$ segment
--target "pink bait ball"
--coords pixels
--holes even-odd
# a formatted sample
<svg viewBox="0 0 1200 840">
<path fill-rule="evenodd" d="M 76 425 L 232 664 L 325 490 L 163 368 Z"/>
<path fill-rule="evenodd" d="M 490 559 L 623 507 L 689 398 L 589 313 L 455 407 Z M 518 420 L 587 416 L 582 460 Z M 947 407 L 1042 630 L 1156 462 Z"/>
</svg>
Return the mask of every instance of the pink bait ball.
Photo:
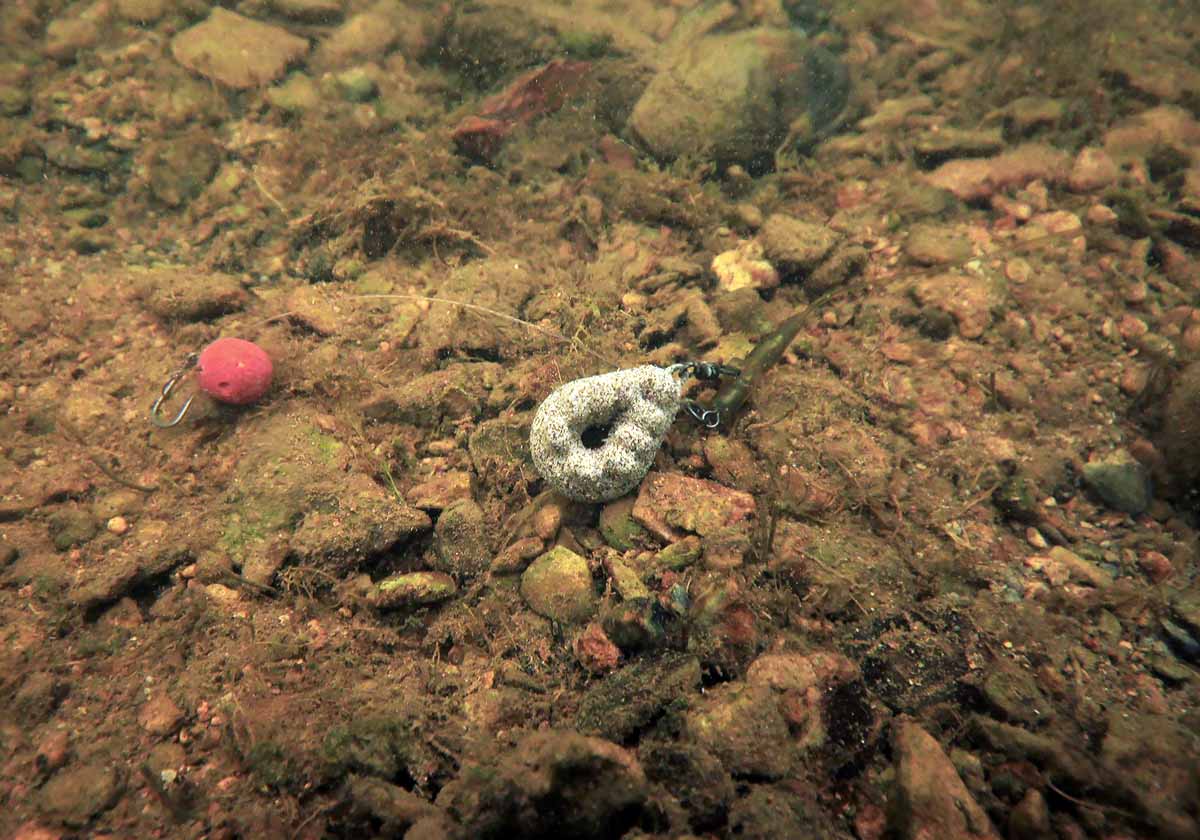
<svg viewBox="0 0 1200 840">
<path fill-rule="evenodd" d="M 218 339 L 207 346 L 200 352 L 197 364 L 198 382 L 200 389 L 218 401 L 236 405 L 246 405 L 257 401 L 268 389 L 272 380 L 273 366 L 270 358 L 262 348 L 249 341 L 229 337 Z"/>
</svg>

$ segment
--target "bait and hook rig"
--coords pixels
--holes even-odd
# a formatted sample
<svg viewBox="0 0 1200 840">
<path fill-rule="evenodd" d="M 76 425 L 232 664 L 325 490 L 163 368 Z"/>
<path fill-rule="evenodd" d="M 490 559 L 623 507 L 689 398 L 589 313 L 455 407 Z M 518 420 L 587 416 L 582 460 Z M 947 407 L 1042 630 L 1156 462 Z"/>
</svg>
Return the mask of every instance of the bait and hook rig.
<svg viewBox="0 0 1200 840">
<path fill-rule="evenodd" d="M 197 385 L 200 390 L 219 402 L 231 405 L 249 405 L 261 398 L 269 389 L 273 375 L 273 365 L 269 355 L 258 344 L 242 339 L 227 337 L 217 339 L 198 352 L 189 353 L 181 365 L 166 381 L 150 410 L 150 421 L 159 428 L 169 428 L 179 424 L 187 413 L 195 398 L 195 393 L 190 394 L 174 416 L 165 416 L 162 410 L 180 383 L 195 369 L 197 376 Z"/>
<path fill-rule="evenodd" d="M 664 367 L 646 365 L 571 381 L 554 390 L 538 408 L 530 429 L 530 447 L 536 469 L 552 488 L 578 502 L 607 502 L 626 494 L 641 484 L 680 408 L 708 431 L 726 426 L 748 398 L 758 376 L 781 359 L 814 310 L 833 296 L 831 291 L 799 309 L 762 339 L 738 366 L 693 360 Z M 690 376 L 702 382 L 723 383 L 709 406 L 683 396 L 683 379 Z"/>
</svg>

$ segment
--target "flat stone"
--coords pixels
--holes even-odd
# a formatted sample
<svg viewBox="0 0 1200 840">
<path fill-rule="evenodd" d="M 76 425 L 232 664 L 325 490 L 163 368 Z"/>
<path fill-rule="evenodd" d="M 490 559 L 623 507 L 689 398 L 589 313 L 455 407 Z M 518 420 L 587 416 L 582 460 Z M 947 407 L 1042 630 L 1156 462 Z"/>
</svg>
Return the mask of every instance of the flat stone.
<svg viewBox="0 0 1200 840">
<path fill-rule="evenodd" d="M 711 481 L 693 478 L 675 473 L 653 473 L 642 483 L 632 517 L 663 542 L 678 542 L 688 533 L 700 535 L 706 564 L 725 567 L 739 565 L 743 551 L 748 547 L 756 506 L 754 497 L 745 492 L 731 489 Z"/>
<path fill-rule="evenodd" d="M 458 590 L 454 579 L 445 573 L 428 571 L 419 571 L 392 576 L 380 582 L 377 586 L 375 597 L 375 605 L 386 609 L 428 605 L 438 603 L 454 596 Z"/>
<path fill-rule="evenodd" d="M 365 560 L 386 550 L 397 543 L 428 530 L 431 524 L 429 515 L 397 500 L 364 475 L 356 474 L 345 478 L 342 491 L 338 496 L 335 510 L 308 511 L 293 533 L 290 542 L 291 548 L 298 557 L 328 568 L 343 571 L 359 567 Z"/>
<path fill-rule="evenodd" d="M 783 214 L 776 213 L 768 217 L 758 234 L 765 256 L 782 274 L 784 278 L 812 271 L 831 251 L 839 238 L 835 232 L 823 225 L 812 223 Z"/>
<path fill-rule="evenodd" d="M 980 338 L 992 322 L 994 309 L 1001 299 L 994 284 L 985 279 L 971 275 L 955 273 L 945 273 L 923 278 L 912 287 L 911 294 L 922 306 L 933 307 L 952 316 L 957 325 L 960 336 L 967 339 Z"/>
<path fill-rule="evenodd" d="M 964 236 L 951 229 L 933 225 L 916 225 L 912 229 L 904 246 L 906 253 L 916 262 L 930 266 L 963 263 L 972 256 L 971 242 Z"/>
<path fill-rule="evenodd" d="M 271 0 L 270 4 L 272 9 L 284 17 L 304 23 L 323 24 L 338 22 L 342 19 L 344 0 Z"/>
<path fill-rule="evenodd" d="M 401 28 L 395 14 L 384 4 L 378 4 L 367 11 L 354 15 L 343 23 L 323 40 L 315 53 L 311 64 L 319 70 L 327 71 L 353 64 L 380 59 L 393 45 L 401 35 Z"/>
<path fill-rule="evenodd" d="M 1051 183 L 1063 183 L 1068 176 L 1073 162 L 1066 152 L 1047 145 L 1029 143 L 987 158 L 968 158 L 948 161 L 926 176 L 927 182 L 939 188 L 947 190 L 963 201 L 979 201 L 1007 188 L 1024 186 L 1030 182 L 1038 179 Z"/>
<path fill-rule="evenodd" d="M 519 539 L 502 549 L 492 561 L 489 567 L 490 573 L 499 575 L 519 573 L 525 569 L 530 561 L 542 553 L 545 543 L 538 537 L 531 536 Z"/>
<path fill-rule="evenodd" d="M 1098 566 L 1066 548 L 1059 546 L 1055 546 L 1048 551 L 1047 556 L 1065 568 L 1070 579 L 1102 589 L 1112 585 L 1113 579 L 1111 575 Z"/>
<path fill-rule="evenodd" d="M 39 791 L 39 805 L 43 813 L 60 820 L 68 826 L 84 826 L 95 816 L 113 806 L 123 791 L 124 786 L 116 769 L 98 764 L 86 764 L 59 772 Z"/>
<path fill-rule="evenodd" d="M 927 131 L 917 136 L 913 145 L 915 151 L 924 165 L 931 165 L 958 158 L 981 157 L 995 154 L 1003 149 L 1005 144 L 1000 128 L 975 130 L 944 128 L 939 131 Z"/>
<path fill-rule="evenodd" d="M 115 8 L 118 14 L 122 19 L 139 24 L 150 24 L 156 22 L 165 15 L 169 6 L 170 0 L 116 0 Z"/>
<path fill-rule="evenodd" d="M 858 679 L 859 671 L 855 664 L 840 653 L 819 651 L 807 654 L 793 653 L 762 654 L 749 667 L 746 674 L 746 682 L 753 684 L 763 684 L 780 691 L 797 691 L 804 692 L 814 688 L 824 689 L 834 684 Z"/>
<path fill-rule="evenodd" d="M 471 475 L 465 471 L 451 471 L 436 475 L 410 489 L 406 494 L 406 500 L 415 507 L 427 510 L 443 510 L 458 500 L 471 498 Z"/>
<path fill-rule="evenodd" d="M 1194 161 L 1196 157 L 1195 151 L 1200 145 L 1200 122 L 1186 109 L 1173 105 L 1160 105 L 1137 113 L 1117 123 L 1105 133 L 1103 143 L 1105 151 L 1119 163 L 1151 156 L 1158 150 L 1176 151 Z"/>
<path fill-rule="evenodd" d="M 45 53 L 51 58 L 64 62 L 74 61 L 78 52 L 93 47 L 99 40 L 99 22 L 90 16 L 82 15 L 75 18 L 61 18 L 51 21 L 46 30 Z"/>
<path fill-rule="evenodd" d="M 1069 188 L 1075 192 L 1087 192 L 1104 189 L 1115 183 L 1120 176 L 1120 170 L 1116 163 L 1105 150 L 1097 147 L 1085 147 L 1079 151 L 1074 161 L 1068 181 Z"/>
<path fill-rule="evenodd" d="M 164 320 L 191 322 L 209 320 L 244 308 L 249 299 L 239 279 L 232 275 L 215 272 L 202 272 L 180 266 L 163 266 L 134 275 L 134 280 L 147 308 Z"/>
<path fill-rule="evenodd" d="M 164 736 L 172 734 L 183 721 L 183 713 L 170 697 L 164 693 L 156 695 L 146 702 L 138 713 L 138 721 L 144 730 L 153 735 Z"/>
<path fill-rule="evenodd" d="M 265 85 L 281 77 L 289 64 L 301 58 L 309 51 L 308 40 L 293 35 L 283 28 L 251 19 L 217 7 L 206 20 L 177 34 L 171 42 L 172 55 L 184 67 L 204 77 L 236 89 L 247 89 Z"/>
</svg>

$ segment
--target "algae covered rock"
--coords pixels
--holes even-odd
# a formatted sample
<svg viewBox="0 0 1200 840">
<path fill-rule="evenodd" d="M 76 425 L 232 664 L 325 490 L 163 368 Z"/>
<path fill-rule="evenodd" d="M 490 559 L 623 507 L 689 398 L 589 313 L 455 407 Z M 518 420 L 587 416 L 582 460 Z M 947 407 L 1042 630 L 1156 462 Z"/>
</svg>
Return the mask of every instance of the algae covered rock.
<svg viewBox="0 0 1200 840">
<path fill-rule="evenodd" d="M 759 237 L 765 256 L 786 277 L 811 272 L 830 252 L 838 240 L 838 235 L 825 226 L 811 223 L 783 214 L 771 214 L 759 232 Z"/>
<path fill-rule="evenodd" d="M 444 369 L 421 376 L 390 391 L 370 399 L 361 407 L 368 420 L 407 423 L 428 428 L 455 421 L 462 417 L 477 417 L 490 389 L 501 377 L 503 370 L 501 365 L 489 362 L 451 364 Z"/>
<path fill-rule="evenodd" d="M 580 700 L 576 724 L 580 731 L 623 742 L 661 715 L 668 706 L 698 689 L 701 683 L 701 668 L 699 660 L 690 654 L 667 652 L 660 656 L 642 658 L 589 687 Z"/>
<path fill-rule="evenodd" d="M 41 811 L 69 826 L 84 826 L 95 816 L 112 807 L 124 791 L 124 780 L 116 767 L 107 767 L 100 763 L 89 763 L 61 771 L 53 776 L 49 782 L 38 792 L 38 804 Z"/>
<path fill-rule="evenodd" d="M 192 322 L 211 319 L 243 309 L 250 297 L 236 277 L 225 273 L 199 271 L 179 266 L 161 266 L 140 273 L 133 278 L 148 309 L 164 320 Z"/>
<path fill-rule="evenodd" d="M 205 131 L 191 131 L 179 137 L 162 140 L 151 145 L 146 160 L 146 173 L 150 190 L 154 197 L 170 207 L 179 207 L 199 195 L 215 174 L 221 161 L 221 152 L 211 137 Z"/>
<path fill-rule="evenodd" d="M 289 543 L 291 550 L 301 559 L 338 570 L 355 568 L 369 556 L 382 552 L 398 542 L 428 529 L 431 523 L 426 514 L 388 495 L 366 475 L 357 474 L 346 478 L 336 495 L 324 494 L 313 498 L 315 509 L 305 514 L 293 533 Z"/>
<path fill-rule="evenodd" d="M 522 575 L 520 591 L 527 604 L 537 613 L 552 620 L 566 623 L 587 621 L 595 612 L 598 600 L 594 589 L 591 573 L 586 560 L 565 547 L 557 546 L 532 562 Z"/>
<path fill-rule="evenodd" d="M 645 775 L 635 756 L 609 741 L 565 731 L 545 730 L 524 735 L 513 748 L 490 750 L 481 759 L 466 761 L 458 776 L 443 787 L 435 803 L 462 825 L 464 837 L 567 837 L 583 840 L 619 837 L 639 823 L 648 794 Z"/>
<path fill-rule="evenodd" d="M 399 540 L 430 528 L 429 516 L 401 502 L 359 472 L 354 474 L 351 454 L 326 421 L 301 408 L 282 414 L 256 417 L 238 446 L 244 447 L 228 493 L 218 546 L 243 568 L 243 575 L 257 582 L 268 583 L 290 550 L 304 562 L 339 575 L 357 566 L 364 558 L 387 548 Z"/>
<path fill-rule="evenodd" d="M 1146 469 L 1130 457 L 1119 455 L 1113 458 L 1084 464 L 1081 473 L 1081 478 L 1086 487 L 1109 508 L 1136 516 L 1146 511 L 1152 500 L 1150 480 Z"/>
<path fill-rule="evenodd" d="M 632 512 L 635 501 L 634 497 L 624 497 L 608 504 L 601 510 L 598 527 L 602 536 L 607 544 L 618 551 L 627 551 L 641 546 L 649 538 L 646 530 L 633 519 Z"/>
</svg>

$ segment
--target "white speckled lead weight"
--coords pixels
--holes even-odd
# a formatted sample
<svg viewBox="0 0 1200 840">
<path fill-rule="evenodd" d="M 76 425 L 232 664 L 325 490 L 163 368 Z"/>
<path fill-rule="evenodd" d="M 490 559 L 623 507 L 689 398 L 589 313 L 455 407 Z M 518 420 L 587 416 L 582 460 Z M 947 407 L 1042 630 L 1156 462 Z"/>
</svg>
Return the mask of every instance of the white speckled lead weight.
<svg viewBox="0 0 1200 840">
<path fill-rule="evenodd" d="M 636 487 L 648 471 L 681 403 L 681 381 L 664 367 L 642 366 L 576 380 L 560 386 L 539 406 L 530 431 L 530 447 L 535 466 L 546 481 L 560 493 L 578 502 L 602 502 L 618 498 Z M 589 449 L 582 440 L 583 431 L 593 427 L 609 427 L 608 433 L 600 447 Z"/>
</svg>

